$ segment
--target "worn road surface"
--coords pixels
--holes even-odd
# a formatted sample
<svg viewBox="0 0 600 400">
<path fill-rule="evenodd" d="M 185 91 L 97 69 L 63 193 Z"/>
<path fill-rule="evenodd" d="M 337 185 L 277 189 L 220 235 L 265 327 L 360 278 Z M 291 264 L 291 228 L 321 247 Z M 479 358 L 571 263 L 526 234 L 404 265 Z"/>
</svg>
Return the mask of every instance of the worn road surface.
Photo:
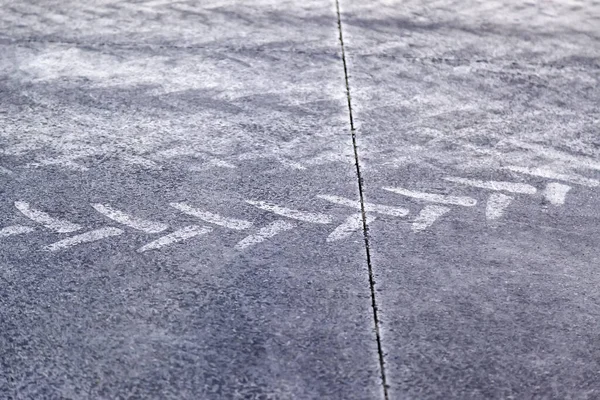
<svg viewBox="0 0 600 400">
<path fill-rule="evenodd" d="M 350 0 L 108 0 L 82 1 L 0 0 L 0 399 L 600 399 L 600 1 Z"/>
</svg>

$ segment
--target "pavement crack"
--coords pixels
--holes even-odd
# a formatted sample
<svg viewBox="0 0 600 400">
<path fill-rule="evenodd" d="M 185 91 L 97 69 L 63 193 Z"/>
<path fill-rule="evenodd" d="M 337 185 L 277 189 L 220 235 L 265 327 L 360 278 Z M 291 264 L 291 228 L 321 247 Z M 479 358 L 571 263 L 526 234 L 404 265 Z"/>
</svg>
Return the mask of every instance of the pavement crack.
<svg viewBox="0 0 600 400">
<path fill-rule="evenodd" d="M 357 181 L 359 193 L 363 235 L 367 262 L 373 319 L 375 331 L 383 392 L 385 400 L 389 400 L 387 380 L 386 376 L 384 355 L 381 336 L 374 276 L 371 258 L 369 234 L 364 197 L 363 183 L 363 179 L 360 166 L 355 125 L 353 116 L 352 107 L 351 95 L 343 35 L 339 0 L 335 0 L 339 38 L 344 74 L 346 90 L 351 136 L 355 162 Z"/>
</svg>

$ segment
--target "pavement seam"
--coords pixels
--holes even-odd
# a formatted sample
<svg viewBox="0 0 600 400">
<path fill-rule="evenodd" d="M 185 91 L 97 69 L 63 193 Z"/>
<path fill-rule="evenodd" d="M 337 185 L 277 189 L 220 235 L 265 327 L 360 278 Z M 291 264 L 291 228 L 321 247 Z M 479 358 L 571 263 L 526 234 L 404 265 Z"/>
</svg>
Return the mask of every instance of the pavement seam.
<svg viewBox="0 0 600 400">
<path fill-rule="evenodd" d="M 375 282 L 371 258 L 368 226 L 363 188 L 363 181 L 360 167 L 356 133 L 353 116 L 347 63 L 343 38 L 341 16 L 339 0 L 335 0 L 339 37 L 344 74 L 348 107 L 352 143 L 354 154 L 362 220 L 362 225 L 369 279 L 371 301 L 377 346 L 383 392 L 385 400 L 389 399 L 387 382 L 385 368 L 385 363 L 380 330 L 380 322 L 378 314 L 378 309 L 376 297 Z"/>
</svg>

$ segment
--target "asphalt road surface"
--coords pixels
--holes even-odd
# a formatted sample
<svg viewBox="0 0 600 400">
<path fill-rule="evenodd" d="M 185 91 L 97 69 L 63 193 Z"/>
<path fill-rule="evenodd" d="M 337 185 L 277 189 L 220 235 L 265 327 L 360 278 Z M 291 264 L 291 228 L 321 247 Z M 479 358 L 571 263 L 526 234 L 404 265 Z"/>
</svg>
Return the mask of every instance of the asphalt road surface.
<svg viewBox="0 0 600 400">
<path fill-rule="evenodd" d="M 600 399 L 600 1 L 344 0 L 64 1 L 0 0 L 0 399 Z"/>
</svg>

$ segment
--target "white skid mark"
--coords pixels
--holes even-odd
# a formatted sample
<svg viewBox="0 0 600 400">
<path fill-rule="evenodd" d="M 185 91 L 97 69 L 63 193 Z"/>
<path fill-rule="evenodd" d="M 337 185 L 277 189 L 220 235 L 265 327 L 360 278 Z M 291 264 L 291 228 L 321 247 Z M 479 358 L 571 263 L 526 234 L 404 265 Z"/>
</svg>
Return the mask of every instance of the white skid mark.
<svg viewBox="0 0 600 400">
<path fill-rule="evenodd" d="M 296 225 L 296 224 L 284 221 L 275 221 L 262 228 L 260 228 L 256 234 L 249 235 L 236 244 L 235 249 L 241 250 L 251 246 L 255 245 L 264 241 L 276 235 L 281 232 L 293 229 Z"/>
<path fill-rule="evenodd" d="M 350 236 L 354 233 L 358 231 L 362 231 L 364 227 L 363 228 L 362 214 L 358 213 L 350 216 L 329 235 L 325 241 L 330 242 L 341 240 L 346 238 Z M 368 224 L 376 219 L 375 218 L 369 217 L 367 218 Z"/>
<path fill-rule="evenodd" d="M 243 230 L 251 227 L 253 223 L 248 221 L 224 217 L 216 214 L 196 209 L 184 203 L 170 203 L 170 206 L 184 213 L 198 218 L 204 221 L 230 229 L 239 230 Z"/>
<path fill-rule="evenodd" d="M 46 166 L 57 165 L 64 168 L 69 169 L 76 171 L 87 171 L 88 168 L 76 162 L 70 157 L 58 157 L 60 158 L 47 159 L 39 160 L 39 161 L 26 164 L 25 167 L 37 167 Z"/>
<path fill-rule="evenodd" d="M 47 228 L 55 231 L 59 233 L 67 233 L 76 231 L 82 228 L 81 226 L 70 222 L 52 217 L 48 214 L 38 210 L 32 209 L 28 203 L 20 201 L 15 201 L 15 206 L 23 215 L 32 220 L 43 225 Z"/>
<path fill-rule="evenodd" d="M 148 169 L 156 170 L 160 170 L 161 166 L 155 162 L 141 156 L 135 155 L 126 154 L 119 157 L 126 163 L 132 165 L 138 165 Z"/>
<path fill-rule="evenodd" d="M 499 191 L 505 191 L 513 193 L 532 194 L 536 193 L 536 188 L 528 184 L 518 183 L 514 182 L 496 181 L 489 181 L 473 180 L 464 178 L 456 177 L 446 177 L 445 180 L 479 188 L 492 190 Z"/>
<path fill-rule="evenodd" d="M 410 211 L 404 208 L 394 207 L 370 203 L 364 203 L 365 211 L 389 215 L 399 217 L 407 216 Z M 361 205 L 359 200 L 353 200 L 342 197 L 330 195 L 317 195 L 317 197 L 335 204 L 343 205 L 349 207 L 361 210 Z"/>
<path fill-rule="evenodd" d="M 552 182 L 547 185 L 543 193 L 545 198 L 552 204 L 557 206 L 562 205 L 565 203 L 567 193 L 568 193 L 571 188 L 570 186 L 564 185 L 560 183 Z"/>
<path fill-rule="evenodd" d="M 79 244 L 100 240 L 109 237 L 121 235 L 123 232 L 121 229 L 110 227 L 106 228 L 103 228 L 87 232 L 67 238 L 49 245 L 45 247 L 45 250 L 51 251 L 55 251 L 75 246 Z"/>
<path fill-rule="evenodd" d="M 108 206 L 96 203 L 91 205 L 94 209 L 108 218 L 122 224 L 147 233 L 158 233 L 167 229 L 168 225 L 162 223 L 145 220 L 131 216 L 123 212 Z"/>
<path fill-rule="evenodd" d="M 505 195 L 501 193 L 492 193 L 488 199 L 486 206 L 486 219 L 491 220 L 499 219 L 503 214 L 506 207 L 510 204 L 513 199 L 512 197 Z"/>
<path fill-rule="evenodd" d="M 445 214 L 450 211 L 450 208 L 442 206 L 433 205 L 429 205 L 422 209 L 412 224 L 412 231 L 418 232 L 424 230 L 433 224 L 437 219 Z"/>
<path fill-rule="evenodd" d="M 584 156 L 577 156 L 559 151 L 552 148 L 546 147 L 538 144 L 522 142 L 514 139 L 509 139 L 507 142 L 516 146 L 533 151 L 535 153 L 544 157 L 559 160 L 589 169 L 600 170 L 600 162 Z"/>
<path fill-rule="evenodd" d="M 596 187 L 600 186 L 600 181 L 583 177 L 578 175 L 572 174 L 564 174 L 558 173 L 549 169 L 541 168 L 531 168 L 515 166 L 509 166 L 504 168 L 514 172 L 535 176 L 563 181 L 581 185 L 589 187 Z"/>
<path fill-rule="evenodd" d="M 383 187 L 383 189 L 392 192 L 406 196 L 427 201 L 446 204 L 465 206 L 471 207 L 476 205 L 477 201 L 471 197 L 461 196 L 453 196 L 436 194 L 421 192 L 412 191 L 405 189 L 401 188 Z"/>
<path fill-rule="evenodd" d="M 4 167 L 0 166 L 0 174 L 11 175 L 14 173 L 10 170 Z"/>
<path fill-rule="evenodd" d="M 21 234 L 28 233 L 34 231 L 34 228 L 18 225 L 12 225 L 14 226 L 10 226 L 0 229 L 0 238 L 16 235 Z"/>
<path fill-rule="evenodd" d="M 212 228 L 206 227 L 201 227 L 196 225 L 192 225 L 183 228 L 164 236 L 157 239 L 143 246 L 136 251 L 140 253 L 150 250 L 158 249 L 162 247 L 186 240 L 190 238 L 206 234 L 212 231 Z"/>
<path fill-rule="evenodd" d="M 333 222 L 332 216 L 318 213 L 311 213 L 287 208 L 263 201 L 258 201 L 246 200 L 247 203 L 264 210 L 286 217 L 306 222 L 322 224 L 328 224 Z"/>
</svg>

